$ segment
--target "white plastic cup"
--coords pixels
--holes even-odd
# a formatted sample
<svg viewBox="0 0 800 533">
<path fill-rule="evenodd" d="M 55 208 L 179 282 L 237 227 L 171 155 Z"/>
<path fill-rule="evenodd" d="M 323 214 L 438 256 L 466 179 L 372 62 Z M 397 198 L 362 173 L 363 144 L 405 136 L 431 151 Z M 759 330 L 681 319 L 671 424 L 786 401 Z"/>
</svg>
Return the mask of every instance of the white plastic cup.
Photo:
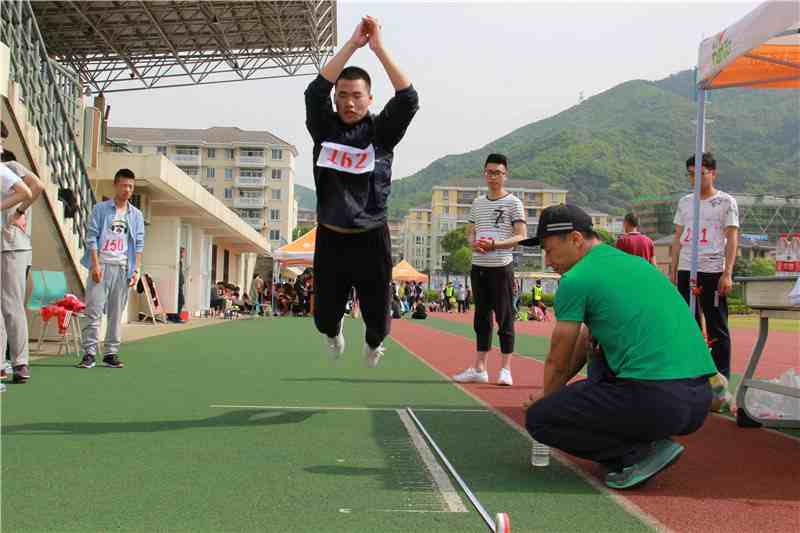
<svg viewBox="0 0 800 533">
<path fill-rule="evenodd" d="M 531 465 L 535 467 L 544 467 L 549 466 L 550 456 L 550 449 L 548 446 L 533 440 L 531 455 Z"/>
</svg>

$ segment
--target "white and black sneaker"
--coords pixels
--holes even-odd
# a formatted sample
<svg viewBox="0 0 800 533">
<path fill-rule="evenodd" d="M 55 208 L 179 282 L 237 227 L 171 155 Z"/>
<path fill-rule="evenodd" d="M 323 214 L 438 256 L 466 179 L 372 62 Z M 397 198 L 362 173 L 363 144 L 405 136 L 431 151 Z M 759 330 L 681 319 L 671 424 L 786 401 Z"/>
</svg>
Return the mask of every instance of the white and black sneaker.
<svg viewBox="0 0 800 533">
<path fill-rule="evenodd" d="M 87 369 L 94 368 L 96 365 L 95 357 L 89 354 L 85 354 L 80 363 L 76 366 L 79 368 L 83 368 Z"/>
<path fill-rule="evenodd" d="M 453 376 L 453 380 L 459 383 L 488 383 L 489 379 L 487 370 L 480 371 L 475 368 L 470 367 L 460 373 Z"/>
<path fill-rule="evenodd" d="M 325 336 L 332 356 L 335 359 L 339 359 L 344 352 L 345 348 L 345 339 L 343 333 L 343 322 L 341 319 L 339 323 L 338 333 L 335 337 L 331 337 Z"/>
<path fill-rule="evenodd" d="M 107 355 L 103 357 L 103 365 L 110 368 L 123 368 L 124 364 L 121 362 L 116 354 L 112 355 Z"/>
<path fill-rule="evenodd" d="M 501 386 L 513 386 L 513 379 L 510 370 L 506 368 L 502 368 L 499 374 L 498 382 L 497 384 Z"/>
<path fill-rule="evenodd" d="M 382 343 L 377 347 L 375 348 L 370 347 L 368 343 L 365 343 L 364 347 L 365 363 L 367 367 L 372 368 L 376 367 L 378 363 L 384 354 L 385 353 L 385 349 Z"/>
</svg>

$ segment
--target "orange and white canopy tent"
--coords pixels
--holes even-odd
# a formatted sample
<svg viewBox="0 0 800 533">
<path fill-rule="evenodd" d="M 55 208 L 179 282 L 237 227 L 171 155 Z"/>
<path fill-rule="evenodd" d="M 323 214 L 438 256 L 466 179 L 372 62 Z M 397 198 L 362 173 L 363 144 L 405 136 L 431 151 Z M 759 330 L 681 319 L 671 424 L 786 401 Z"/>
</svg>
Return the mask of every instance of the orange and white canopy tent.
<svg viewBox="0 0 800 533">
<path fill-rule="evenodd" d="M 314 228 L 294 241 L 274 251 L 273 258 L 284 266 L 313 266 L 316 232 L 316 226 Z"/>
<path fill-rule="evenodd" d="M 696 81 L 697 93 L 697 125 L 695 151 L 695 161 L 701 161 L 705 149 L 706 91 L 734 87 L 744 87 L 758 89 L 800 89 L 800 3 L 796 0 L 770 0 L 761 4 L 728 28 L 701 42 L 699 50 Z M 700 198 L 700 188 L 702 165 L 695 165 L 695 183 L 693 203 L 693 226 L 690 230 L 692 243 L 690 286 L 695 289 L 697 281 Z M 690 313 L 695 309 L 695 294 L 693 289 L 690 293 Z"/>
<path fill-rule="evenodd" d="M 427 283 L 428 281 L 428 276 L 419 272 L 415 269 L 405 260 L 401 260 L 392 270 L 392 280 L 399 281 L 413 281 Z"/>
<path fill-rule="evenodd" d="M 699 50 L 697 81 L 699 88 L 707 90 L 735 87 L 770 88 L 800 88 L 800 2 L 783 0 L 764 2 L 737 22 L 713 36 L 702 41 Z"/>
</svg>

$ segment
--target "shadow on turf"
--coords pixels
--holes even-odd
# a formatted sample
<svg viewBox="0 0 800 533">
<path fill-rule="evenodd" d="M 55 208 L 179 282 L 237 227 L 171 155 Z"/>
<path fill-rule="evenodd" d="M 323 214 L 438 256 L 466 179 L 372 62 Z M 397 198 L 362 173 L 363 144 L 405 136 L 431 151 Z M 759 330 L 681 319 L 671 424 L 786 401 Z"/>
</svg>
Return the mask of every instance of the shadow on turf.
<svg viewBox="0 0 800 533">
<path fill-rule="evenodd" d="M 116 433 L 152 433 L 166 431 L 203 428 L 269 426 L 301 423 L 321 411 L 267 412 L 260 410 L 238 410 L 203 419 L 152 421 L 141 422 L 137 421 L 123 422 L 46 422 L 3 426 L 2 430 L 5 436 L 16 434 L 43 434 L 92 435 Z"/>
<path fill-rule="evenodd" d="M 304 471 L 315 474 L 354 476 L 358 475 L 367 476 L 385 475 L 389 470 L 385 468 L 365 467 L 359 467 L 335 465 L 318 465 L 317 466 L 304 467 Z"/>
<path fill-rule="evenodd" d="M 30 368 L 69 368 L 76 369 L 81 359 L 74 358 L 74 362 L 70 363 L 46 364 L 39 364 L 35 363 L 29 364 Z"/>
<path fill-rule="evenodd" d="M 284 378 L 280 381 L 293 382 L 329 382 L 352 383 L 373 383 L 396 384 L 449 384 L 449 381 L 441 380 L 391 380 L 348 378 L 318 377 L 311 378 Z"/>
<path fill-rule="evenodd" d="M 560 494 L 596 494 L 596 490 L 554 461 L 548 469 L 533 469 L 530 465 L 530 444 L 494 416 L 461 415 L 451 412 L 437 412 L 418 411 L 418 415 L 470 488 L 478 494 L 490 492 L 498 493 L 537 494 L 553 493 Z M 382 452 L 384 467 L 375 467 L 375 457 L 370 457 L 368 464 L 360 466 L 358 455 L 348 460 L 348 464 L 331 464 L 307 466 L 303 469 L 310 474 L 341 477 L 344 484 L 349 477 L 372 478 L 385 489 L 402 491 L 414 498 L 422 498 L 419 505 L 432 505 L 438 491 L 401 421 L 394 413 L 372 412 L 372 438 Z"/>
</svg>

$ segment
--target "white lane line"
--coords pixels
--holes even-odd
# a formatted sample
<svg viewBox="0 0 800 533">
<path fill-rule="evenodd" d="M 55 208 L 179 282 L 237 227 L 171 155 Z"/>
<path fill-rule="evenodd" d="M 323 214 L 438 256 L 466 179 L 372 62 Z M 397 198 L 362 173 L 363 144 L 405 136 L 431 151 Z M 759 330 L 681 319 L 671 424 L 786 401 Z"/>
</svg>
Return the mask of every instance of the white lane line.
<svg viewBox="0 0 800 533">
<path fill-rule="evenodd" d="M 390 412 L 395 412 L 403 408 L 400 407 L 378 407 L 356 406 L 290 406 L 268 405 L 238 405 L 217 404 L 208 406 L 211 408 L 230 409 L 252 409 L 275 410 L 327 411 L 367 411 Z M 475 413 L 488 414 L 491 412 L 487 409 L 429 408 L 414 408 L 415 411 L 422 412 L 463 413 Z"/>
<path fill-rule="evenodd" d="M 627 512 L 636 517 L 653 530 L 660 533 L 675 533 L 655 517 L 641 508 L 630 499 L 614 492 L 589 474 L 585 472 L 565 454 L 551 448 L 551 456 L 563 466 L 570 470 L 602 494 L 608 497 L 623 508 Z M 513 429 L 528 440 L 532 443 L 532 439 L 525 429 L 521 427 L 510 417 L 458 383 L 452 382 L 456 387 L 479 403 L 485 406 Z M 392 336 L 392 340 L 409 353 L 413 355 L 432 370 L 444 378 L 452 381 L 450 377 L 441 371 L 396 338 Z M 440 330 L 435 331 L 463 339 L 463 337 Z M 544 365 L 544 363 L 535 359 L 530 359 Z"/>
<path fill-rule="evenodd" d="M 403 510 L 387 509 L 375 509 L 376 512 L 397 513 L 450 513 L 454 511 L 436 510 L 417 510 L 407 509 Z"/>
<path fill-rule="evenodd" d="M 464 504 L 455 488 L 451 482 L 449 476 L 439 464 L 416 426 L 410 418 L 407 412 L 398 408 L 396 411 L 419 455 L 429 472 L 435 483 L 442 498 L 450 512 L 459 513 L 465 513 L 469 511 Z"/>
</svg>

